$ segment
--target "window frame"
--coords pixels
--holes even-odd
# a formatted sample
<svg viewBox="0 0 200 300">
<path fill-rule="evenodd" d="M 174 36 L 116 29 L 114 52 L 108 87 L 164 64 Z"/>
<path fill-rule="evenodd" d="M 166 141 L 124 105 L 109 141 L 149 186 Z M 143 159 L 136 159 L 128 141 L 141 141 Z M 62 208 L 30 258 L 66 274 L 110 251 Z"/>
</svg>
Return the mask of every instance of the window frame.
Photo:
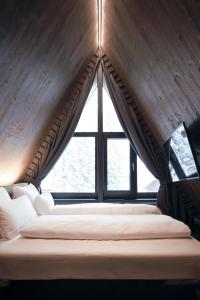
<svg viewBox="0 0 200 300">
<path fill-rule="evenodd" d="M 124 132 L 104 132 L 102 136 L 103 138 L 103 144 L 99 143 L 99 132 L 75 132 L 73 137 L 95 137 L 95 193 L 69 193 L 65 192 L 59 193 L 52 193 L 53 196 L 56 202 L 64 202 L 68 203 L 75 202 L 113 202 L 135 202 L 143 200 L 146 202 L 146 200 L 151 201 L 155 201 L 156 199 L 157 193 L 142 193 L 137 191 L 137 155 L 134 150 L 130 143 L 130 190 L 124 191 L 108 191 L 107 188 L 107 140 L 111 138 L 127 138 Z M 103 167 L 100 171 L 98 165 L 101 164 Z M 97 191 L 101 189 L 102 193 L 100 195 Z M 132 165 L 134 162 L 134 171 Z M 101 171 L 103 171 L 103 176 L 101 175 Z M 100 155 L 97 153 L 101 153 Z"/>
<path fill-rule="evenodd" d="M 137 189 L 137 176 L 136 157 L 136 153 L 135 153 L 130 144 L 130 190 L 126 190 L 122 191 L 118 190 L 113 190 L 109 191 L 107 188 L 107 147 L 108 139 L 126 139 L 128 140 L 124 132 L 105 132 L 103 133 L 104 153 L 104 198 L 109 199 L 113 199 L 113 197 L 117 198 L 118 199 L 125 198 L 129 198 L 135 196 Z M 132 165 L 134 164 L 134 170 L 132 166 Z"/>
<path fill-rule="evenodd" d="M 124 191 L 107 191 L 107 143 L 108 139 L 113 138 L 127 138 L 124 132 L 103 132 L 103 74 L 101 66 L 100 66 L 97 73 L 98 105 L 98 132 L 74 132 L 73 137 L 95 137 L 95 193 L 74 193 L 60 192 L 62 193 L 52 192 L 52 194 L 56 203 L 92 202 L 135 202 L 139 201 L 141 203 L 143 200 L 145 203 L 149 201 L 151 202 L 156 201 L 157 193 L 137 193 L 137 155 L 134 150 L 130 142 L 130 190 Z M 134 169 L 133 171 L 132 164 L 134 164 Z"/>
</svg>

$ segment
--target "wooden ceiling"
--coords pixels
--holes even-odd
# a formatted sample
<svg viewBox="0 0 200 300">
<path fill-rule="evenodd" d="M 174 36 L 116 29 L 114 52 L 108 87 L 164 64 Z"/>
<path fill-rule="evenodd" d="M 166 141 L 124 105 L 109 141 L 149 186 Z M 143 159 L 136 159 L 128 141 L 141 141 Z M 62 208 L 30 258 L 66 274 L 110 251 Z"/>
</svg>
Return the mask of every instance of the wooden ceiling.
<svg viewBox="0 0 200 300">
<path fill-rule="evenodd" d="M 182 120 L 189 126 L 199 118 L 200 110 L 200 2 L 193 0 L 113 0 L 108 1 L 104 0 L 104 24 L 103 47 L 105 52 L 108 56 L 124 81 L 128 86 L 142 110 L 150 126 L 156 135 L 161 145 Z"/>
<path fill-rule="evenodd" d="M 96 51 L 97 47 L 97 2 L 92 0 L 78 0 L 74 1 L 66 0 L 3 0 L 0 4 L 0 125 L 0 184 L 7 184 L 16 181 L 23 172 L 31 158 L 57 106 L 70 86 L 83 65 L 87 62 L 88 57 Z"/>
<path fill-rule="evenodd" d="M 71 86 L 77 75 L 88 59 L 97 50 L 97 0 L 1 0 L 0 5 L 0 160 L 0 184 L 12 183 L 20 178 L 31 159 L 47 128 L 49 123 L 57 108 L 62 102 L 67 91 Z M 185 121 L 188 126 L 192 125 L 199 119 L 200 107 L 200 1 L 189 0 L 103 0 L 103 49 L 136 100 L 144 115 L 160 144 L 162 144 L 181 121 Z"/>
</svg>

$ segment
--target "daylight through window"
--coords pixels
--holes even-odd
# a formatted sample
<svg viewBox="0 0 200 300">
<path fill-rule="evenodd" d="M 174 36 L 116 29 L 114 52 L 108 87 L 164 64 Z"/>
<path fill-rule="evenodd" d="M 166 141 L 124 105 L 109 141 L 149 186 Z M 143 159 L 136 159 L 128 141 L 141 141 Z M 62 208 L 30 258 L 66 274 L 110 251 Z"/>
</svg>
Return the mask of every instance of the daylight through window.
<svg viewBox="0 0 200 300">
<path fill-rule="evenodd" d="M 80 118 L 73 136 L 60 158 L 47 176 L 42 182 L 41 186 L 42 190 L 47 190 L 53 193 L 55 199 L 82 199 L 102 201 L 109 199 L 134 200 L 132 199 L 150 198 L 154 196 L 158 189 L 159 183 L 147 169 L 141 160 L 137 157 L 126 136 L 120 123 L 108 91 L 101 69 L 99 69 Z"/>
</svg>

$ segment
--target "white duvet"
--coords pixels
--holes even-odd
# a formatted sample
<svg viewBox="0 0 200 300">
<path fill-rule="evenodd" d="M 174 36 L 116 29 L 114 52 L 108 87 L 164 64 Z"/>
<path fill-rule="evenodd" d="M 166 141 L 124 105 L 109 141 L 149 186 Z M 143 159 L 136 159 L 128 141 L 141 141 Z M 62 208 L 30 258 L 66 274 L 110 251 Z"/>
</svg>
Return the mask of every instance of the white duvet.
<svg viewBox="0 0 200 300">
<path fill-rule="evenodd" d="M 19 233 L 24 237 L 32 238 L 53 239 L 87 240 L 122 240 L 145 239 L 172 238 L 176 238 L 189 237 L 191 233 L 189 227 L 183 223 L 165 215 L 66 215 L 61 215 L 59 216 L 44 216 L 38 217 L 36 222 L 25 226 Z"/>
</svg>

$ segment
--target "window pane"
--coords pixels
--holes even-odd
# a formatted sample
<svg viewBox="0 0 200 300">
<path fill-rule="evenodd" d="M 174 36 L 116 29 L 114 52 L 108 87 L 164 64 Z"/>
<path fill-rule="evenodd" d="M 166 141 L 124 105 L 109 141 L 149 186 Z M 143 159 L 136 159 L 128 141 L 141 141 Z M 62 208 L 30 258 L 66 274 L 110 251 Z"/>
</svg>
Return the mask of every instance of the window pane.
<svg viewBox="0 0 200 300">
<path fill-rule="evenodd" d="M 97 118 L 97 111 L 98 113 L 97 107 L 98 91 L 97 86 L 93 87 L 89 95 L 86 103 L 83 109 L 80 119 L 76 128 L 75 132 L 97 132 L 97 123 L 98 125 Z"/>
<path fill-rule="evenodd" d="M 122 139 L 118 138 L 118 139 L 113 138 L 107 140 L 107 190 L 116 190 L 121 191 L 126 190 L 130 190 L 130 144 L 128 140 L 126 139 Z"/>
<path fill-rule="evenodd" d="M 89 192 L 95 192 L 95 137 L 73 137 L 65 150 L 56 164 L 46 178 L 42 181 L 42 190 L 48 190 L 54 192 L 82 192 L 80 193 Z"/>
<path fill-rule="evenodd" d="M 159 182 L 151 173 L 146 167 L 139 157 L 137 157 L 137 186 L 138 192 L 144 193 L 147 192 L 158 192 L 159 184 L 160 186 Z"/>
<path fill-rule="evenodd" d="M 112 101 L 105 88 L 103 88 L 103 131 L 106 132 L 123 132 L 123 130 L 120 123 L 114 107 Z"/>
</svg>

